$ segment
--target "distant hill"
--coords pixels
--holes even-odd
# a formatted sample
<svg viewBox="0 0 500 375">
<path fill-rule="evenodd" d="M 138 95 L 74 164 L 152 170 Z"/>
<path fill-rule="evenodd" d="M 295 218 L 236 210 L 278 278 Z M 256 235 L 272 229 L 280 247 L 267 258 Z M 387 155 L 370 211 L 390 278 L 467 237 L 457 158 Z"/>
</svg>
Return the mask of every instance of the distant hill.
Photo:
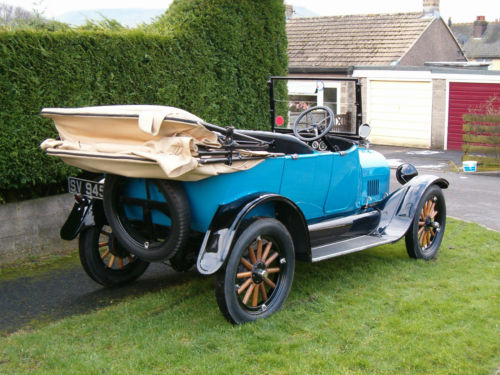
<svg viewBox="0 0 500 375">
<path fill-rule="evenodd" d="M 167 10 L 165 9 L 126 8 L 128 9 L 106 9 L 84 10 L 67 12 L 54 18 L 57 20 L 76 26 L 85 24 L 87 19 L 97 21 L 103 19 L 103 16 L 110 19 L 114 19 L 124 26 L 133 27 L 141 23 L 150 23 L 153 18 L 159 16 Z"/>
<path fill-rule="evenodd" d="M 304 7 L 298 6 L 294 6 L 293 8 L 294 12 L 293 17 L 314 17 L 318 16 L 318 14 L 313 12 L 308 9 Z"/>
<path fill-rule="evenodd" d="M 152 19 L 162 14 L 166 11 L 167 7 L 163 9 L 128 8 L 83 10 L 67 12 L 55 17 L 56 20 L 70 24 L 74 26 L 79 26 L 85 24 L 87 19 L 97 21 L 103 19 L 103 16 L 110 19 L 114 19 L 124 26 L 133 27 L 141 23 L 150 23 Z M 311 17 L 318 15 L 304 7 L 296 6 L 294 9 L 294 13 L 293 17 Z"/>
</svg>

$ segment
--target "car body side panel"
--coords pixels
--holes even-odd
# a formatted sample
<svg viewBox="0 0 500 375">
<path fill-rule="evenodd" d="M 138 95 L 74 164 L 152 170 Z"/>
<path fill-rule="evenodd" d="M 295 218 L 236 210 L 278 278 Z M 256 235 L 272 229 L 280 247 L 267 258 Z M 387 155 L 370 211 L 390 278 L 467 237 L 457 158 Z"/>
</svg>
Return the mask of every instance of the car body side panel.
<svg viewBox="0 0 500 375">
<path fill-rule="evenodd" d="M 360 208 L 360 203 L 358 198 L 360 194 L 360 171 L 358 151 L 358 147 L 354 146 L 345 152 L 339 153 L 340 152 L 332 153 L 333 165 L 333 170 L 329 187 L 328 195 L 324 204 L 324 215 L 334 215 L 340 213 L 351 212 Z"/>
<path fill-rule="evenodd" d="M 191 229 L 200 232 L 204 232 L 208 229 L 213 218 L 219 206 L 225 205 L 235 201 L 243 197 L 264 191 L 272 193 L 278 193 L 280 189 L 283 170 L 285 161 L 284 157 L 277 158 L 269 158 L 253 168 L 236 173 L 223 174 L 194 182 L 184 182 L 183 185 L 189 201 L 191 210 Z"/>
<path fill-rule="evenodd" d="M 324 216 L 323 207 L 328 192 L 332 170 L 333 154 L 329 153 L 321 153 L 298 155 L 295 157 L 289 156 L 285 157 L 285 162 L 281 188 L 279 193 L 294 202 L 302 211 L 307 220 L 318 218 Z"/>
<path fill-rule="evenodd" d="M 389 194 L 390 172 L 390 167 L 387 161 L 382 154 L 372 150 L 361 148 L 359 150 L 359 155 L 361 170 L 361 180 L 362 185 L 359 194 L 361 205 L 368 204 L 372 204 L 376 202 L 381 201 Z"/>
<path fill-rule="evenodd" d="M 269 158 L 251 169 L 237 173 L 223 174 L 194 182 L 182 182 L 184 188 L 190 204 L 191 214 L 191 229 L 200 232 L 206 232 L 219 206 L 225 205 L 251 195 L 263 192 L 279 194 L 296 203 L 304 213 L 307 220 L 323 216 L 323 206 L 328 190 L 330 175 L 332 167 L 332 153 L 285 156 L 274 158 Z M 128 195 L 132 197 L 146 199 L 143 179 L 131 179 L 126 190 Z M 140 220 L 142 213 L 139 207 L 125 208 L 129 217 Z M 170 225 L 170 221 L 158 214 L 152 218 L 156 224 Z M 162 197 L 153 191 L 152 196 L 153 200 L 163 201 Z"/>
</svg>

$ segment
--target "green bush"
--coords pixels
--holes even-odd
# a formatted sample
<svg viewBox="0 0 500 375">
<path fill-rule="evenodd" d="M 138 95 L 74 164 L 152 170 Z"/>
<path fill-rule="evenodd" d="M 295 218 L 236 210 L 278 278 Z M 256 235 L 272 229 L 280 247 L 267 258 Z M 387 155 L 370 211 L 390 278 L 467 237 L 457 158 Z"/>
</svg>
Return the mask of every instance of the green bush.
<svg viewBox="0 0 500 375">
<path fill-rule="evenodd" d="M 249 128 L 269 128 L 269 102 L 266 81 L 270 75 L 284 75 L 287 67 L 284 7 L 281 0 L 256 1 L 246 0 L 235 2 L 224 0 L 175 0 L 168 12 L 145 30 L 123 30 L 119 32 L 81 31 L 54 32 L 32 31 L 0 32 L 0 199 L 10 200 L 13 191 L 27 191 L 52 184 L 64 184 L 65 177 L 74 171 L 55 158 L 47 157 L 38 147 L 45 138 L 57 136 L 52 122 L 38 115 L 43 107 L 71 107 L 113 104 L 155 104 L 176 106 L 187 110 L 212 123 Z"/>
<path fill-rule="evenodd" d="M 269 119 L 269 97 L 266 82 L 270 75 L 285 75 L 287 70 L 286 40 L 284 10 L 283 2 L 278 0 L 257 1 L 253 0 L 234 1 L 230 0 L 175 0 L 170 6 L 166 13 L 150 26 L 150 30 L 171 35 L 203 60 L 210 78 L 209 80 L 201 79 L 195 85 L 206 85 L 207 104 L 202 115 L 222 124 L 242 127 L 268 129 Z M 189 103 L 194 105 L 200 101 L 196 91 L 187 87 L 186 94 L 190 96 L 185 98 Z"/>
</svg>

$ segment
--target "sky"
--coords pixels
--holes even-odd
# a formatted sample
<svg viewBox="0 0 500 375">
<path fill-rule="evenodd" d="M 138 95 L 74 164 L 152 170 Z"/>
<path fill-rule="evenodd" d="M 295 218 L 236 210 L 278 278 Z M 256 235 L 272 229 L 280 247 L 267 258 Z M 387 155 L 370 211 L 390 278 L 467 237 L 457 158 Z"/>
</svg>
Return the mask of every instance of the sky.
<svg viewBox="0 0 500 375">
<path fill-rule="evenodd" d="M 346 1 L 324 0 L 285 0 L 286 3 L 304 7 L 319 15 L 371 14 L 378 13 L 391 13 L 421 11 L 423 0 L 352 0 Z M 36 9 L 50 19 L 66 12 L 79 10 L 118 8 L 147 8 L 158 9 L 167 8 L 172 0 L 86 0 L 82 1 L 60 0 L 0 0 L 0 2 L 23 7 L 29 10 Z M 479 14 L 486 16 L 486 21 L 494 21 L 500 18 L 500 2 L 496 0 L 476 0 L 472 1 L 448 0 L 440 0 L 441 17 L 447 21 L 450 16 L 454 22 L 473 22 Z"/>
</svg>

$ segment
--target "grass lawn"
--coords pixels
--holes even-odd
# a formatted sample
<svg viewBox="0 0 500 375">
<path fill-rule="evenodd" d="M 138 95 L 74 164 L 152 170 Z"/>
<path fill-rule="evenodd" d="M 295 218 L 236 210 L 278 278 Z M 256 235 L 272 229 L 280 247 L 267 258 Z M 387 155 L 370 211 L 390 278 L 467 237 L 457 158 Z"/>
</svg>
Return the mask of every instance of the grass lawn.
<svg viewBox="0 0 500 375">
<path fill-rule="evenodd" d="M 21 275 L 24 277 L 33 277 L 40 274 L 44 274 L 52 270 L 55 270 L 67 267 L 79 262 L 78 249 L 69 253 L 58 254 L 54 254 L 43 257 L 29 257 L 17 262 L 5 264 L 0 264 L 0 282 L 16 279 Z"/>
<path fill-rule="evenodd" d="M 163 373 L 200 374 L 429 374 L 493 374 L 500 369 L 500 233 L 486 230 L 477 225 L 449 219 L 444 242 L 436 260 L 427 262 L 407 258 L 403 240 L 395 244 L 315 264 L 298 263 L 291 293 L 282 311 L 268 319 L 240 326 L 233 326 L 225 321 L 218 310 L 213 292 L 214 278 L 194 277 L 187 282 L 136 298 L 132 296 L 116 305 L 84 315 L 71 317 L 30 331 L 20 331 L 0 339 L 0 373 L 89 374 L 158 374 Z"/>
</svg>

